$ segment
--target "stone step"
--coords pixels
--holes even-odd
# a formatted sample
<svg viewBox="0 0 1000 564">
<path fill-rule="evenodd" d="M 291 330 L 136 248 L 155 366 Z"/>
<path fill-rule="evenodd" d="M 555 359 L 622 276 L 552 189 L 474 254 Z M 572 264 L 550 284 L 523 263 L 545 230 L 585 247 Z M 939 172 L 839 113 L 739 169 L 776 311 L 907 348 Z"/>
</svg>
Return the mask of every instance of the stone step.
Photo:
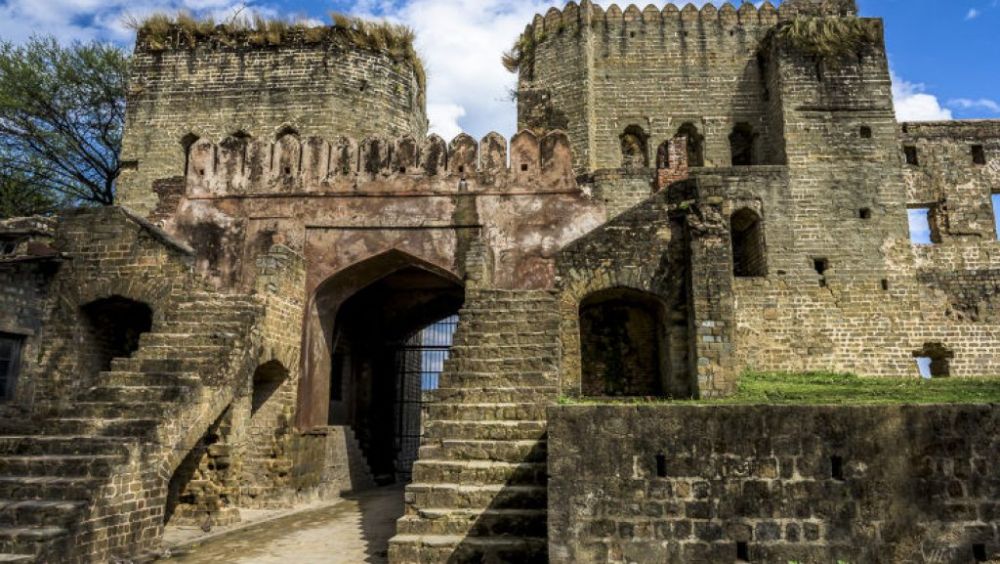
<svg viewBox="0 0 1000 564">
<path fill-rule="evenodd" d="M 88 389 L 80 393 L 78 399 L 85 402 L 112 402 L 128 404 L 142 404 L 147 406 L 152 403 L 167 402 L 175 402 L 182 399 L 189 400 L 197 394 L 196 390 L 186 386 L 154 386 L 99 386 Z"/>
<path fill-rule="evenodd" d="M 133 439 L 147 438 L 158 426 L 161 420 L 148 418 L 97 419 L 89 417 L 61 417 L 46 421 L 42 430 L 43 434 L 54 435 L 80 434 L 113 437 L 125 437 Z"/>
<path fill-rule="evenodd" d="M 190 373 L 198 373 L 206 366 L 206 360 L 202 358 L 193 359 L 185 355 L 177 358 L 142 358 L 137 356 L 130 358 L 116 358 L 112 360 L 111 369 L 116 372 L 173 373 L 177 374 Z"/>
<path fill-rule="evenodd" d="M 77 478 L 53 476 L 0 476 L 0 498 L 15 500 L 36 500 L 40 499 L 70 501 L 88 499 L 105 480 L 97 478 Z"/>
<path fill-rule="evenodd" d="M 504 375 L 523 372 L 555 372 L 557 362 L 555 357 L 547 356 L 538 357 L 502 358 L 462 358 L 452 357 L 445 361 L 444 372 L 476 372 L 497 375 Z"/>
<path fill-rule="evenodd" d="M 471 460 L 492 461 L 513 463 L 528 462 L 546 462 L 547 446 L 545 441 L 532 440 L 516 441 L 493 441 L 450 439 L 444 439 L 438 444 L 421 446 L 419 452 L 419 460 Z"/>
<path fill-rule="evenodd" d="M 558 334 L 551 332 L 531 331 L 529 332 L 511 332 L 479 333 L 470 335 L 458 333 L 453 338 L 453 347 L 472 346 L 480 345 L 485 346 L 522 346 L 541 345 L 559 347 Z"/>
<path fill-rule="evenodd" d="M 181 359 L 185 362 L 198 361 L 205 363 L 215 362 L 223 352 L 232 349 L 228 346 L 213 345 L 211 346 L 187 346 L 183 347 L 161 346 L 148 346 L 142 347 L 135 352 L 133 358 L 139 360 L 168 360 L 175 361 Z"/>
<path fill-rule="evenodd" d="M 397 535 L 389 541 L 389 561 L 395 564 L 410 564 L 440 562 L 488 562 L 530 564 L 540 564 L 548 562 L 547 539 L 539 537 L 467 537 L 463 535 Z"/>
<path fill-rule="evenodd" d="M 420 509 L 417 515 L 406 515 L 397 521 L 397 535 L 468 535 L 476 537 L 503 537 L 507 536 L 522 537 L 546 537 L 546 510 L 532 509 L 491 509 Z"/>
<path fill-rule="evenodd" d="M 134 417 L 145 413 L 149 413 L 151 407 L 147 404 L 139 403 L 130 403 L 107 401 L 78 401 L 73 404 L 72 412 L 76 417 L 106 420 L 111 419 L 122 419 Z"/>
<path fill-rule="evenodd" d="M 526 334 L 534 332 L 549 332 L 553 334 L 559 330 L 559 320 L 542 317 L 523 323 L 512 323 L 508 320 L 500 319 L 492 314 L 461 319 L 455 337 L 458 341 L 468 343 L 470 338 L 474 339 L 476 335 L 501 333 L 512 334 Z"/>
<path fill-rule="evenodd" d="M 12 500 L 0 499 L 0 527 L 53 526 L 69 528 L 81 515 L 88 503 L 84 501 L 21 500 Z"/>
<path fill-rule="evenodd" d="M 535 345 L 501 345 L 475 344 L 468 345 L 453 345 L 449 352 L 449 358 L 456 359 L 462 358 L 475 359 L 520 359 L 539 358 L 554 359 L 558 357 L 558 343 Z"/>
<path fill-rule="evenodd" d="M 444 420 L 427 420 L 424 436 L 427 439 L 456 440 L 460 439 L 469 440 L 538 440 L 544 438 L 547 428 L 546 421 L 478 421 Z"/>
<path fill-rule="evenodd" d="M 127 454 L 127 443 L 121 438 L 74 435 L 5 435 L 0 437 L 0 456 L 8 456 L 58 454 L 74 455 L 95 454 L 115 454 L 122 455 Z"/>
<path fill-rule="evenodd" d="M 497 420 L 518 421 L 522 420 L 531 421 L 544 420 L 546 416 L 546 406 L 535 403 L 438 403 L 426 405 L 427 417 L 431 420 L 457 420 L 476 421 Z"/>
<path fill-rule="evenodd" d="M 185 349 L 192 347 L 226 347 L 239 338 L 241 334 L 233 332 L 215 332 L 203 334 L 175 333 L 155 332 L 157 333 L 145 333 L 140 336 L 139 349 L 146 347 L 167 347 Z"/>
<path fill-rule="evenodd" d="M 190 372 L 159 372 L 107 371 L 99 373 L 97 381 L 100 385 L 107 386 L 135 387 L 156 386 L 163 386 L 200 387 L 202 383 L 200 376 L 196 373 Z"/>
<path fill-rule="evenodd" d="M 200 323 L 204 322 L 221 323 L 237 323 L 245 326 L 253 321 L 259 316 L 259 312 L 235 310 L 215 311 L 210 311 L 187 309 L 182 309 L 169 312 L 169 322 L 179 322 Z"/>
<path fill-rule="evenodd" d="M 506 509 L 545 509 L 547 505 L 547 488 L 541 486 L 525 485 L 516 486 L 503 484 L 477 485 L 425 483 L 410 483 L 406 488 L 407 513 L 415 514 L 421 507 L 459 507 L 472 509 L 481 508 Z"/>
<path fill-rule="evenodd" d="M 172 319 L 168 319 L 159 324 L 154 325 L 154 333 L 161 333 L 186 334 L 202 334 L 218 332 L 242 334 L 247 327 L 246 323 L 239 321 L 231 321 L 211 320 L 207 319 L 199 321 L 179 321 Z"/>
<path fill-rule="evenodd" d="M 98 477 L 110 475 L 115 468 L 126 459 L 120 455 L 26 455 L 22 456 L 5 456 L 0 459 L 0 476 L 25 476 Z"/>
<path fill-rule="evenodd" d="M 45 526 L 43 527 L 0 527 L 0 553 L 8 553 L 37 555 L 45 551 L 52 544 L 67 540 L 69 531 L 65 528 L 56 526 Z M 60 552 L 56 550 L 50 552 Z"/>
<path fill-rule="evenodd" d="M 547 484 L 547 465 L 543 463 L 510 463 L 487 461 L 456 461 L 418 460 L 413 467 L 413 482 L 441 483 L 482 484 L 543 485 Z"/>
<path fill-rule="evenodd" d="M 21 554 L 0 554 L 0 563 L 16 563 L 20 564 L 22 563 L 26 564 L 35 562 L 35 556 L 31 555 Z"/>
<path fill-rule="evenodd" d="M 502 372 L 497 371 L 469 370 L 446 370 L 439 377 L 439 383 L 442 389 L 479 389 L 492 387 L 497 388 L 514 388 L 527 389 L 552 387 L 556 381 L 554 371 L 538 370 L 513 370 Z"/>
<path fill-rule="evenodd" d="M 449 403 L 515 403 L 519 402 L 545 404 L 554 403 L 558 397 L 558 388 L 556 386 L 530 387 L 440 387 L 435 390 L 425 392 L 425 396 L 430 403 L 436 402 Z"/>
</svg>

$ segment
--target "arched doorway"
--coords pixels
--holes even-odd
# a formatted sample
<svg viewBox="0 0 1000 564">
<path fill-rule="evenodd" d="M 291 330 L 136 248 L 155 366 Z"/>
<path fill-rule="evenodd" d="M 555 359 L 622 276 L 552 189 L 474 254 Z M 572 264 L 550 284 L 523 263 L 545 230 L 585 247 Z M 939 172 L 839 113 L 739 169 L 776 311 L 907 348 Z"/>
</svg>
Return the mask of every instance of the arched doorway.
<svg viewBox="0 0 1000 564">
<path fill-rule="evenodd" d="M 433 383 L 430 374 L 440 370 L 464 297 L 464 290 L 460 282 L 449 273 L 402 253 L 391 253 L 374 258 L 334 276 L 320 287 L 314 300 L 315 321 L 322 333 L 322 343 L 312 340 L 314 359 L 307 368 L 313 381 L 302 392 L 313 396 L 299 398 L 313 409 L 310 426 L 349 426 L 354 432 L 376 481 L 380 483 L 407 481 L 419 444 L 423 390 Z"/>
<path fill-rule="evenodd" d="M 590 294 L 580 305 L 580 330 L 582 361 L 582 391 L 585 396 L 662 396 L 667 388 L 665 378 L 669 370 L 664 342 L 667 331 L 665 324 L 665 308 L 663 302 L 652 294 L 626 288 L 614 288 Z"/>
</svg>

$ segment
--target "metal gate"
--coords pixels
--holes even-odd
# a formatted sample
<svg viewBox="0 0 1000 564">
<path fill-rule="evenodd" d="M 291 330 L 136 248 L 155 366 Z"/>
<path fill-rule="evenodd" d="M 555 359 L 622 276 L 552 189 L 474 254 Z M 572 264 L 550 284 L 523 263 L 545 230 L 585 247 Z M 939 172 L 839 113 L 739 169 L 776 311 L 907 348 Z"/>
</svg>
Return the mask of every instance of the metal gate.
<svg viewBox="0 0 1000 564">
<path fill-rule="evenodd" d="M 395 446 L 397 454 L 396 482 L 410 482 L 412 467 L 417 457 L 423 430 L 424 392 L 437 389 L 444 362 L 448 357 L 458 320 L 457 314 L 438 321 L 417 332 L 396 348 L 394 357 L 397 377 L 397 392 L 396 433 Z"/>
</svg>

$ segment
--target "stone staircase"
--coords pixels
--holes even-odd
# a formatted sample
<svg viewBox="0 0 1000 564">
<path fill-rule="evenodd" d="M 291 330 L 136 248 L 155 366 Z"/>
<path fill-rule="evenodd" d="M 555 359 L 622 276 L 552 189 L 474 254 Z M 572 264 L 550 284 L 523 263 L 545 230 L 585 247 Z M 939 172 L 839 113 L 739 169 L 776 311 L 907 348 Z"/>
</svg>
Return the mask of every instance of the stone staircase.
<svg viewBox="0 0 1000 564">
<path fill-rule="evenodd" d="M 545 291 L 469 290 L 450 355 L 428 408 L 421 449 L 405 494 L 406 513 L 397 523 L 397 535 L 391 540 L 389 555 L 391 563 L 488 562 L 547 562 L 546 407 L 557 398 L 558 314 L 554 297 Z"/>
<path fill-rule="evenodd" d="M 141 336 L 139 349 L 129 358 L 115 358 L 109 371 L 99 373 L 91 386 L 69 402 L 45 407 L 46 417 L 27 421 L 0 420 L 0 562 L 79 562 L 106 561 L 116 550 L 155 545 L 162 527 L 167 459 L 206 429 L 199 422 L 212 422 L 229 402 L 219 400 L 220 379 L 233 371 L 233 362 L 245 362 L 250 334 L 263 308 L 255 298 L 198 293 L 185 295 L 152 331 Z M 137 468 L 143 477 L 136 482 Z"/>
</svg>

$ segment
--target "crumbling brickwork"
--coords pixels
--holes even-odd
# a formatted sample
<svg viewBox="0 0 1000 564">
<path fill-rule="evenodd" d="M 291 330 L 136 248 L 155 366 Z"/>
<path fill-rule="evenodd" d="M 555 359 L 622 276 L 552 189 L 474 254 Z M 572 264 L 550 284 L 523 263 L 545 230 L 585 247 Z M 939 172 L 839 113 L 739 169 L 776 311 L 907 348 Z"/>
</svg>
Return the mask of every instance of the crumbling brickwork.
<svg viewBox="0 0 1000 564">
<path fill-rule="evenodd" d="M 549 557 L 551 562 L 873 562 L 969 562 L 987 558 L 997 550 L 997 483 L 991 477 L 997 461 L 996 438 L 990 431 L 998 423 L 998 410 L 989 406 L 570 406 L 549 408 Z"/>
<path fill-rule="evenodd" d="M 274 507 L 408 477 L 406 510 L 389 553 L 394 562 L 466 560 L 545 561 L 548 467 L 559 477 L 574 453 L 547 454 L 545 408 L 562 396 L 722 397 L 732 392 L 744 371 L 848 371 L 876 377 L 917 378 L 919 356 L 936 377 L 1000 376 L 1000 256 L 991 197 L 1000 190 L 1000 127 L 996 122 L 896 123 L 881 20 L 856 16 L 853 0 L 787 0 L 780 5 L 600 7 L 584 0 L 535 18 L 519 43 L 518 134 L 428 138 L 419 68 L 376 50 L 292 36 L 276 45 L 205 41 L 165 47 L 139 41 L 130 89 L 118 207 L 0 223 L 0 336 L 19 345 L 18 378 L 0 408 L 0 497 L 30 501 L 22 514 L 44 525 L 57 500 L 60 525 L 26 541 L 0 518 L 0 552 L 84 562 L 156 548 L 167 515 L 235 522 L 240 507 Z M 678 551 L 733 559 L 728 543 L 748 531 L 781 555 L 857 555 L 844 539 L 863 542 L 870 532 L 825 524 L 836 516 L 760 518 L 720 532 L 705 516 L 741 478 L 705 492 L 684 481 L 661 502 L 694 505 Z M 416 425 L 416 382 L 400 378 L 400 366 L 429 373 L 425 359 L 392 360 L 422 330 L 457 314 L 455 344 Z M 885 411 L 803 411 L 821 444 L 870 445 L 862 421 L 884 415 L 909 425 L 916 415 Z M 864 31 L 851 52 L 825 59 L 778 31 L 817 15 Z M 577 536 L 587 554 L 625 559 L 619 540 L 638 530 L 629 518 Z M 707 408 L 689 414 L 734 442 L 744 427 Z M 927 209 L 933 244 L 913 244 L 907 225 L 909 208 Z M 841 506 L 862 513 L 882 502 L 859 490 Z M 767 479 L 796 489 L 809 480 L 785 476 L 781 460 Z M 571 513 L 559 501 L 548 514 L 558 536 Z M 919 413 L 959 419 L 976 410 L 926 408 Z M 920 427 L 922 434 L 967 429 L 958 422 Z M 773 457 L 807 457 L 805 447 L 783 445 Z M 426 429 L 415 464 L 409 442 L 417 426 Z M 826 437 L 820 420 L 843 423 L 844 436 Z M 617 481 L 609 491 L 646 495 L 648 479 L 631 490 Z M 695 440 L 678 434 L 670 439 L 681 450 Z M 622 501 L 602 500 L 618 520 Z M 990 440 L 972 435 L 971 453 Z M 549 556 L 565 560 L 561 539 Z M 594 484 L 612 466 L 594 467 Z M 34 475 L 58 480 L 41 488 Z"/>
</svg>

